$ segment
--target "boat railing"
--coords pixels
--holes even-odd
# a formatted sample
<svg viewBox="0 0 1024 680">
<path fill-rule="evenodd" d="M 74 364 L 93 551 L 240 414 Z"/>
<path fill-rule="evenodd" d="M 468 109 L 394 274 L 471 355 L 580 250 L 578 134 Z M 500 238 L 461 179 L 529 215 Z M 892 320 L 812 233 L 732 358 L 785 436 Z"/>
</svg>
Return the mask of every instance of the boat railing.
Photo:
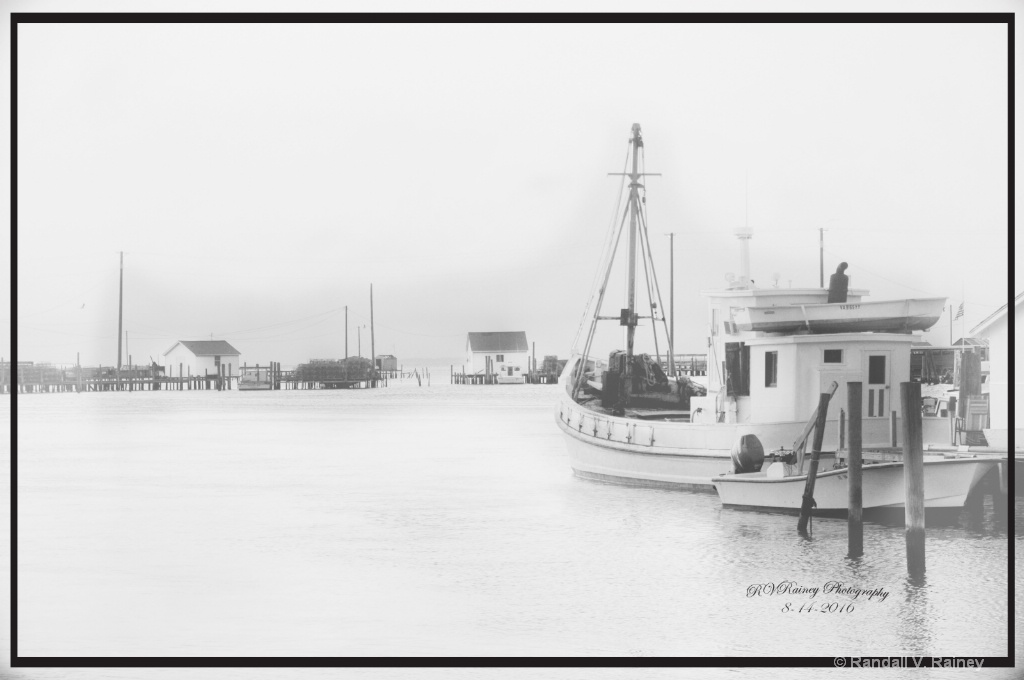
<svg viewBox="0 0 1024 680">
<path fill-rule="evenodd" d="M 605 417 L 590 413 L 576 407 L 571 402 L 560 407 L 559 418 L 569 430 L 601 440 L 641 446 L 655 446 L 655 436 L 654 427 Z"/>
</svg>

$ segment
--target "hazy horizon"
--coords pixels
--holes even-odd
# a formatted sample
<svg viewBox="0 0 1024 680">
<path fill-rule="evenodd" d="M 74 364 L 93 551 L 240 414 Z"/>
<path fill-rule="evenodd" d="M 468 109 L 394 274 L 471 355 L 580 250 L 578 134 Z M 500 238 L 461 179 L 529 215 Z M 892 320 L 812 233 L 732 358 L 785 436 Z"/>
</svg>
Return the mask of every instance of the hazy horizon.
<svg viewBox="0 0 1024 680">
<path fill-rule="evenodd" d="M 725 286 L 725 274 L 739 270 L 735 228 L 750 225 L 752 278 L 809 288 L 819 284 L 819 227 L 825 227 L 825 281 L 840 261 L 848 261 L 852 287 L 870 289 L 871 299 L 946 296 L 953 309 L 966 299 L 964 319 L 953 326 L 954 340 L 1008 301 L 1007 43 L 1005 26 L 994 24 L 641 24 L 620 25 L 200 24 L 38 24 L 19 27 L 18 359 L 109 366 L 117 360 L 118 257 L 124 251 L 124 330 L 134 363 L 156 360 L 177 340 L 220 338 L 235 346 L 249 365 L 344 356 L 344 306 L 348 306 L 349 354 L 369 355 L 370 287 L 373 283 L 375 353 L 444 361 L 463 355 L 468 331 L 524 330 L 538 355 L 567 356 L 589 295 L 614 207 L 631 124 L 642 125 L 647 179 L 650 231 L 664 306 L 668 304 L 668 238 L 675 231 L 676 352 L 702 352 L 706 346 L 706 303 L 698 291 Z M 949 311 L 923 339 L 949 344 Z M 622 294 L 615 292 L 604 308 L 616 314 Z M 11 357 L 7 336 L 0 339 L 0 356 Z"/>
</svg>

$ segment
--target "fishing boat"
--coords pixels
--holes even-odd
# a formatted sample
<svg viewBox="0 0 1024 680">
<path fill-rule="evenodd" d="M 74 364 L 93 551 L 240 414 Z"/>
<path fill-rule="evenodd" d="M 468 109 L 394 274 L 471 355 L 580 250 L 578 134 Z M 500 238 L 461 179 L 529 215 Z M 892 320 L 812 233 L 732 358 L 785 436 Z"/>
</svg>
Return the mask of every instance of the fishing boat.
<svg viewBox="0 0 1024 680">
<path fill-rule="evenodd" d="M 237 389 L 241 391 L 272 390 L 272 384 L 269 368 L 261 369 L 257 368 L 253 369 L 243 369 L 238 379 L 237 385 Z"/>
<path fill-rule="evenodd" d="M 808 474 L 790 474 L 790 465 L 777 461 L 767 465 L 760 471 L 719 476 L 712 481 L 724 506 L 759 510 L 800 511 Z M 924 475 L 925 508 L 959 508 L 963 506 L 969 493 L 986 474 L 1000 463 L 995 458 L 947 458 L 943 456 L 925 454 L 923 467 Z M 862 508 L 866 510 L 886 508 L 904 508 L 905 499 L 903 462 L 865 462 L 862 469 Z M 845 514 L 849 502 L 848 471 L 844 466 L 817 472 L 814 488 L 815 514 Z"/>
<path fill-rule="evenodd" d="M 726 288 L 701 291 L 708 298 L 706 386 L 680 373 L 673 364 L 674 347 L 654 267 L 647 222 L 645 177 L 655 175 L 641 168 L 643 144 L 640 125 L 633 125 L 623 174 L 626 206 L 617 206 L 591 296 L 573 346 L 573 352 L 559 378 L 560 388 L 554 416 L 566 439 L 571 466 L 578 477 L 624 484 L 714 491 L 713 479 L 737 469 L 731 453 L 741 440 L 767 451 L 782 446 L 803 447 L 821 394 L 835 384 L 824 431 L 825 441 L 838 443 L 840 412 L 846 408 L 846 382 L 863 382 L 862 441 L 865 448 L 891 445 L 891 418 L 900 421 L 899 384 L 910 380 L 911 344 L 920 338 L 909 331 L 927 327 L 935 297 L 923 308 L 914 301 L 898 301 L 880 313 L 862 316 L 855 325 L 780 328 L 768 330 L 746 326 L 753 310 L 782 309 L 821 320 L 828 314 L 804 310 L 831 310 L 836 305 L 862 305 L 868 291 L 837 284 L 828 288 L 783 288 L 755 286 L 750 276 L 750 229 L 738 229 L 741 259 L 739 276 L 728 275 Z M 617 252 L 624 234 L 627 242 L 625 307 L 608 312 L 603 309 Z M 595 331 L 602 320 L 618 324 L 624 331 L 624 349 L 597 356 Z M 948 423 L 935 417 L 923 426 L 924 441 L 948 442 Z M 651 326 L 654 356 L 638 351 L 636 330 L 642 322 Z M 902 308 L 901 323 L 892 322 L 891 311 Z M 666 363 L 657 359 L 666 347 Z"/>
</svg>

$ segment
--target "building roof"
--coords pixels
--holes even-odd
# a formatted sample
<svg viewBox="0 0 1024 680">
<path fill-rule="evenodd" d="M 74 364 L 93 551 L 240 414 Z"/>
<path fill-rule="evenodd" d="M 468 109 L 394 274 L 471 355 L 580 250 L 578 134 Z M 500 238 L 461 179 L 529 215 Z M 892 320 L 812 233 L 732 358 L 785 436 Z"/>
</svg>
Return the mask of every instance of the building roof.
<svg viewBox="0 0 1024 680">
<path fill-rule="evenodd" d="M 228 342 L 221 340 L 191 341 L 186 341 L 182 340 L 177 342 L 163 354 L 167 356 L 179 343 L 197 356 L 233 355 L 240 356 L 240 352 L 231 346 Z"/>
<path fill-rule="evenodd" d="M 398 358 L 393 355 L 389 354 L 379 354 L 375 356 L 376 359 L 393 358 Z"/>
<path fill-rule="evenodd" d="M 1007 314 L 1009 307 L 1009 303 L 1005 304 L 971 330 L 972 334 L 976 334 L 985 330 L 1001 318 Z M 1015 296 L 1014 307 L 1019 307 L 1024 301 L 1024 291 Z"/>
<path fill-rule="evenodd" d="M 528 352 L 529 349 L 525 331 L 514 331 L 510 332 L 468 332 L 468 345 L 471 352 Z"/>
<path fill-rule="evenodd" d="M 987 339 L 981 338 L 967 337 L 969 338 L 961 338 L 952 343 L 952 347 L 987 347 L 989 343 Z"/>
</svg>

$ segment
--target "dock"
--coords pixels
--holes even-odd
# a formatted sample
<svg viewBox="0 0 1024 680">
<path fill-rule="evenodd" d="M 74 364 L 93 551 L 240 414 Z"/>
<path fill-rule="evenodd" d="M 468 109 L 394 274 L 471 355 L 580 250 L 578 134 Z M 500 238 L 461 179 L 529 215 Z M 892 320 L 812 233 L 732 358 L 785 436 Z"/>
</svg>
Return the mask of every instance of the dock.
<svg viewBox="0 0 1024 680">
<path fill-rule="evenodd" d="M 15 369 L 8 362 L 0 364 L 0 394 L 9 394 L 13 391 L 24 394 L 176 390 L 237 390 L 241 376 L 256 371 L 268 384 L 268 390 L 355 389 L 367 389 L 387 386 L 389 377 L 397 377 L 397 371 L 379 372 L 376 376 L 347 379 L 303 375 L 297 370 L 282 370 L 279 362 L 271 362 L 269 366 L 241 367 L 240 373 L 191 375 L 165 376 L 161 367 L 132 367 L 119 370 L 114 367 L 82 367 L 62 368 L 50 365 L 21 362 Z"/>
<path fill-rule="evenodd" d="M 450 383 L 462 385 L 486 385 L 509 384 L 558 384 L 558 374 L 553 372 L 535 371 L 530 371 L 523 374 L 523 383 L 498 383 L 498 373 L 490 372 L 466 373 L 464 369 L 460 372 L 455 372 L 452 365 L 450 376 Z"/>
</svg>

